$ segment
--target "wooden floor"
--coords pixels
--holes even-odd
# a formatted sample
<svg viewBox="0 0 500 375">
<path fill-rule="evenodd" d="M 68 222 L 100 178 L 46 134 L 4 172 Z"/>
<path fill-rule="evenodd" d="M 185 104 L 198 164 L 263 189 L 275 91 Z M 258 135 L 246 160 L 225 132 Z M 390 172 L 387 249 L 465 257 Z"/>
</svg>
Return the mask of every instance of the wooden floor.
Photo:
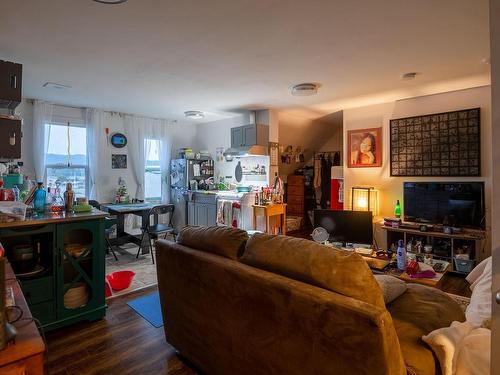
<svg viewBox="0 0 500 375">
<path fill-rule="evenodd" d="M 163 328 L 156 328 L 132 310 L 126 303 L 130 300 L 157 290 L 155 286 L 122 297 L 118 297 L 108 301 L 108 310 L 104 319 L 93 323 L 82 323 L 53 332 L 49 332 L 46 337 L 48 345 L 48 367 L 50 375 L 73 374 L 89 374 L 124 375 L 128 374 L 189 375 L 196 374 L 178 358 L 171 346 L 166 343 Z"/>
</svg>

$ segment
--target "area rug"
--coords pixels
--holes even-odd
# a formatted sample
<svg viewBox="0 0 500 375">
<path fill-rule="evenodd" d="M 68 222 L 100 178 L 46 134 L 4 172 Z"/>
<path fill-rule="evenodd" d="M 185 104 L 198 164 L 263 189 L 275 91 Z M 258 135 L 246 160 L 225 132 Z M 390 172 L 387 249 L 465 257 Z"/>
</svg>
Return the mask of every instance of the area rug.
<svg viewBox="0 0 500 375">
<path fill-rule="evenodd" d="M 155 327 L 159 328 L 163 326 L 163 322 L 160 303 L 159 294 L 157 291 L 148 295 L 137 298 L 128 302 L 128 306 L 132 308 L 132 309 L 146 320 Z"/>
</svg>

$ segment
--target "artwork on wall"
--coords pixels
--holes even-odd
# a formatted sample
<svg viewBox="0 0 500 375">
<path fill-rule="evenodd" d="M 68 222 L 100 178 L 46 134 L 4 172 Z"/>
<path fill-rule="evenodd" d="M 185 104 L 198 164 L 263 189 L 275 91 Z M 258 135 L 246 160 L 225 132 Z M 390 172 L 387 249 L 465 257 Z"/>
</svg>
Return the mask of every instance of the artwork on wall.
<svg viewBox="0 0 500 375">
<path fill-rule="evenodd" d="M 112 154 L 112 169 L 126 169 L 127 167 L 127 155 L 125 154 Z"/>
<path fill-rule="evenodd" d="M 405 118 L 390 120 L 390 140 L 391 176 L 480 176 L 480 108 Z"/>
<path fill-rule="evenodd" d="M 382 128 L 371 128 L 369 129 L 360 129 L 348 131 L 348 168 L 371 167 L 378 167 L 382 166 Z"/>
</svg>

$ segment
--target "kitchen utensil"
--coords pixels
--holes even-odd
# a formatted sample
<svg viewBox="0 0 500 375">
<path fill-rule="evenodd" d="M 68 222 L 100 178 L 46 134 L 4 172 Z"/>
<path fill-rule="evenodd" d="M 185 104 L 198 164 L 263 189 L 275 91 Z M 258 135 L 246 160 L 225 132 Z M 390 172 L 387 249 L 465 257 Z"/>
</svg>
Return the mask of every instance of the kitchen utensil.
<svg viewBox="0 0 500 375">
<path fill-rule="evenodd" d="M 250 186 L 237 186 L 236 188 L 237 192 L 250 192 L 252 189 L 252 187 Z"/>
<path fill-rule="evenodd" d="M 241 161 L 238 161 L 237 166 L 235 168 L 235 176 L 236 180 L 238 183 L 241 182 L 243 174 L 241 163 Z"/>
</svg>

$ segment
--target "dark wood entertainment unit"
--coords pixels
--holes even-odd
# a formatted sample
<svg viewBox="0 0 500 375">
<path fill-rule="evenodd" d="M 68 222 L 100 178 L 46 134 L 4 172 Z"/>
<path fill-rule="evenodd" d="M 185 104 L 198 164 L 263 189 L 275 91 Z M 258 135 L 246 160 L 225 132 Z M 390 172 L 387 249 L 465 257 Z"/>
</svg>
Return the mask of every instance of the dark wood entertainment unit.
<svg viewBox="0 0 500 375">
<path fill-rule="evenodd" d="M 438 259 L 445 260 L 451 263 L 451 272 L 461 274 L 468 274 L 475 265 L 478 252 L 484 245 L 486 237 L 486 232 L 477 230 L 465 230 L 460 233 L 447 234 L 440 231 L 433 230 L 421 231 L 418 225 L 404 224 L 396 228 L 381 224 L 381 228 L 386 232 L 387 247 L 390 248 L 392 243 L 397 246 L 398 240 L 403 240 L 406 245 L 410 240 L 422 241 L 422 250 L 424 245 L 433 245 L 432 257 Z M 460 253 L 460 249 L 464 250 L 466 248 L 468 249 L 469 257 L 469 261 L 457 259 L 454 259 L 456 255 Z M 462 270 L 468 266 L 471 270 L 467 271 Z"/>
</svg>

